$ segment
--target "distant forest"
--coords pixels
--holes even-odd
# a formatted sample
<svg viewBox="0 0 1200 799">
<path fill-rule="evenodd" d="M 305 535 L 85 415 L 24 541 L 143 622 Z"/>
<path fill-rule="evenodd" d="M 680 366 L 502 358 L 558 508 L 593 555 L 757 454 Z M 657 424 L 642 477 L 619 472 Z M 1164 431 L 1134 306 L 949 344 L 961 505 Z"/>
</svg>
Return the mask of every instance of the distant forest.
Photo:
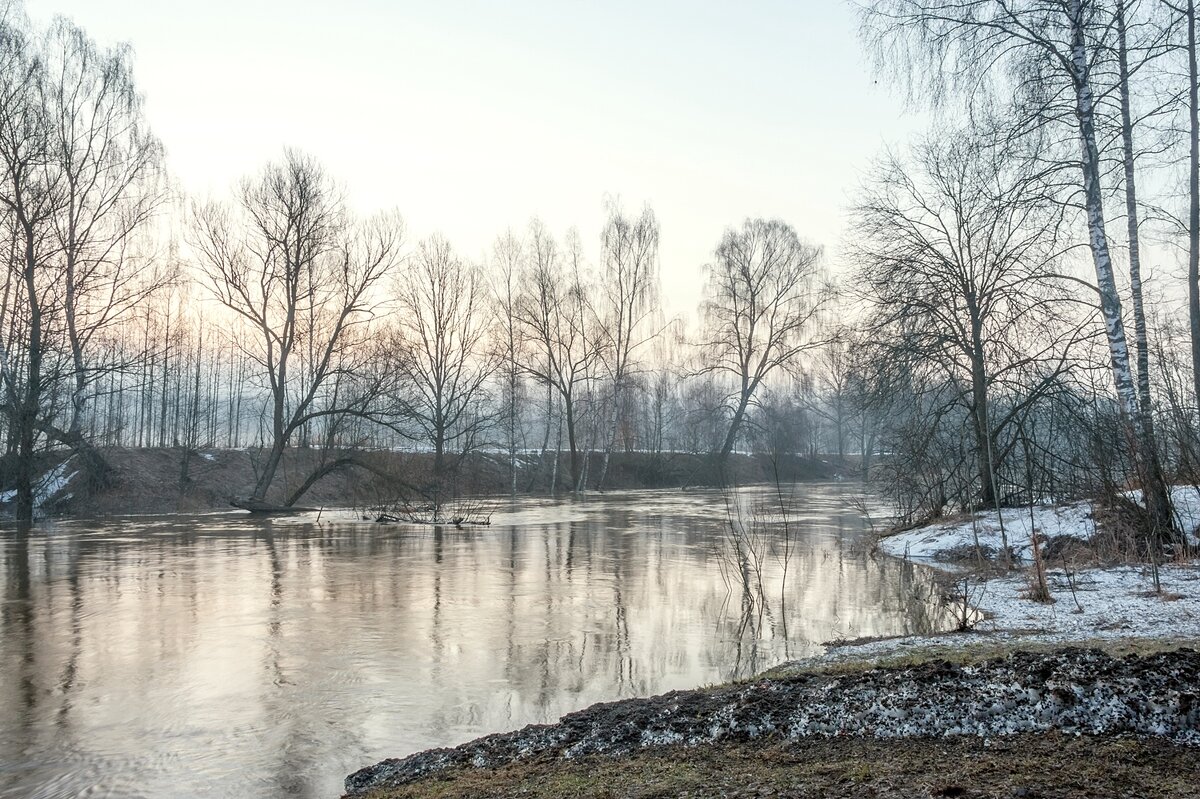
<svg viewBox="0 0 1200 799">
<path fill-rule="evenodd" d="M 214 202 L 183 196 L 172 188 L 162 146 L 148 126 L 127 48 L 102 46 L 66 19 L 35 28 L 18 2 L 0 0 L 0 224 L 6 268 L 0 306 L 0 418 L 5 442 L 0 472 L 19 520 L 34 517 L 37 479 L 48 451 L 69 450 L 94 487 L 106 484 L 111 447 L 251 448 L 258 478 L 246 498 L 263 501 L 289 448 L 319 450 L 318 471 L 354 467 L 354 452 L 411 449 L 427 455 L 435 505 L 473 452 L 507 458 L 515 491 L 520 457 L 551 458 L 563 490 L 603 489 L 612 453 L 705 453 L 719 483 L 732 452 L 750 451 L 774 459 L 823 454 L 853 458 L 911 521 L 967 509 L 1142 491 L 1151 540 L 1179 541 L 1168 485 L 1197 482 L 1200 439 L 1200 133 L 1194 3 L 1066 0 L 882 0 L 861 6 L 862 41 L 881 75 L 934 111 L 932 128 L 907 147 L 875 157 L 852 196 L 844 257 L 836 264 L 783 219 L 733 220 L 696 273 L 704 298 L 692 323 L 664 314 L 659 273 L 660 226 L 653 209 L 607 204 L 605 218 L 591 230 L 552 231 L 536 219 L 499 233 L 488 257 L 474 262 L 441 236 L 411 240 L 398 211 L 356 217 L 345 188 L 311 155 L 289 149 Z"/>
</svg>

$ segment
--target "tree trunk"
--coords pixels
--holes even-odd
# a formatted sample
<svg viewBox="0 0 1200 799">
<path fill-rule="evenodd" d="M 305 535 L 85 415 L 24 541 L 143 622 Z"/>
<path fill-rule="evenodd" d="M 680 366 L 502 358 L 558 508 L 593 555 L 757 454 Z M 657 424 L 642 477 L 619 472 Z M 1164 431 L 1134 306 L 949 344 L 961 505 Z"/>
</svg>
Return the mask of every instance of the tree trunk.
<svg viewBox="0 0 1200 799">
<path fill-rule="evenodd" d="M 1200 408 L 1200 93 L 1197 54 L 1195 1 L 1188 0 L 1186 8 L 1188 37 L 1189 115 L 1189 203 L 1188 226 L 1189 245 L 1188 258 L 1188 300 L 1193 376 L 1193 387 L 1196 405 Z"/>
<path fill-rule="evenodd" d="M 509 369 L 509 429 L 510 471 L 511 477 L 510 496 L 515 497 L 517 493 L 517 390 L 518 386 L 517 379 L 516 362 L 510 358 Z M 514 350 L 510 336 L 510 354 Z"/>
<path fill-rule="evenodd" d="M 1137 417 L 1141 436 L 1140 470 L 1146 507 L 1152 521 L 1165 531 L 1173 525 L 1170 498 L 1157 448 L 1151 391 L 1147 326 L 1143 297 L 1141 273 L 1139 219 L 1137 201 L 1133 133 L 1126 33 L 1125 1 L 1117 3 L 1118 45 L 1122 134 L 1131 295 L 1135 328 L 1135 347 L 1137 367 L 1138 409 Z"/>
<path fill-rule="evenodd" d="M 725 470 L 746 413 L 753 389 L 744 386 L 739 396 L 739 401 L 720 451 L 716 460 L 717 478 L 723 486 L 726 482 Z"/>
<path fill-rule="evenodd" d="M 570 470 L 572 491 L 576 489 L 580 475 L 580 466 L 576 435 L 576 423 L 573 399 L 569 395 L 564 398 L 564 409 L 566 420 L 570 462 Z"/>
<path fill-rule="evenodd" d="M 1133 457 L 1143 464 L 1149 464 L 1151 460 L 1148 444 L 1133 423 L 1139 417 L 1137 397 L 1132 374 L 1119 294 L 1116 285 L 1104 220 L 1100 173 L 1100 162 L 1095 132 L 1095 107 L 1090 78 L 1084 32 L 1084 12 L 1082 0 L 1071 0 L 1069 10 L 1072 32 L 1072 56 L 1076 101 L 1076 113 L 1081 145 L 1084 196 L 1089 230 L 1089 241 L 1097 277 L 1101 313 L 1105 324 L 1114 383 Z M 1147 470 L 1143 475 L 1147 481 L 1143 487 L 1147 497 L 1165 492 L 1165 486 L 1155 485 L 1157 476 Z M 1167 524 L 1166 528 L 1159 526 L 1159 535 L 1170 535 L 1170 518 L 1155 517 L 1154 522 Z"/>
<path fill-rule="evenodd" d="M 603 489 L 609 465 L 611 453 L 615 445 L 620 419 L 620 392 L 618 387 L 619 383 L 614 383 L 613 398 L 613 407 L 609 438 L 606 446 L 599 476 L 596 485 L 598 491 Z"/>
<path fill-rule="evenodd" d="M 282 460 L 283 450 L 282 437 L 279 437 L 273 444 L 262 472 L 260 474 L 254 490 L 250 498 L 251 500 L 264 501 L 267 493 Z"/>
<path fill-rule="evenodd" d="M 997 507 L 998 501 L 992 456 L 991 436 L 986 372 L 982 353 L 977 353 L 972 359 L 972 416 L 977 454 L 978 473 L 980 482 L 980 506 L 985 507 Z"/>
</svg>

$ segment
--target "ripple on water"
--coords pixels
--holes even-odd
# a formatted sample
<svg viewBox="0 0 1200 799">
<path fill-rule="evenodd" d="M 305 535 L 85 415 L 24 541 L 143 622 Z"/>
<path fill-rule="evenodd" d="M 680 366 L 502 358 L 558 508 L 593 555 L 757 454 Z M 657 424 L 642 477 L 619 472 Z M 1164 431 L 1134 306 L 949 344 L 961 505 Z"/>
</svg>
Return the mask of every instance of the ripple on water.
<svg viewBox="0 0 1200 799">
<path fill-rule="evenodd" d="M 230 513 L 58 522 L 19 538 L 0 539 L 0 797 L 39 796 L 337 796 L 345 774 L 379 759 L 544 721 L 595 702 L 723 681 L 814 651 L 818 643 L 851 630 L 860 635 L 893 635 L 931 624 L 931 610 L 913 597 L 927 596 L 927 572 L 893 561 L 877 561 L 843 548 L 862 534 L 858 488 L 843 484 L 803 487 L 792 500 L 790 557 L 785 581 L 778 550 L 764 553 L 753 581 L 739 581 L 726 534 L 725 501 L 719 492 L 614 492 L 585 500 L 496 502 L 492 527 L 465 530 L 365 523 L 342 511 L 268 520 Z M 742 508 L 771 498 L 766 492 L 749 490 L 735 498 Z M 778 541 L 778 525 L 760 529 L 767 546 Z"/>
</svg>

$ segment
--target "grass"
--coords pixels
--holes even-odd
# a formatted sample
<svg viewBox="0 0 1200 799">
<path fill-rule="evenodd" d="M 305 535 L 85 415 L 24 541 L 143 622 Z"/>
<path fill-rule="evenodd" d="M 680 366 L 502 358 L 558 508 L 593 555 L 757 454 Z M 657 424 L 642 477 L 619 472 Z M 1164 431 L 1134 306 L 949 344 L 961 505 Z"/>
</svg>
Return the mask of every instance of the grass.
<svg viewBox="0 0 1200 799">
<path fill-rule="evenodd" d="M 569 760 L 552 755 L 537 756 L 494 769 L 455 768 L 404 786 L 368 792 L 370 799 L 464 799 L 468 797 L 563 799 L 570 797 L 802 797 L 857 796 L 897 799 L 912 797 L 1034 797 L 1070 799 L 1140 796 L 1180 799 L 1198 796 L 1200 765 L 1197 749 L 1154 739 L 1073 736 L 1049 732 L 998 738 L 957 737 L 942 739 L 809 738 L 796 741 L 769 740 L 651 748 L 623 757 L 593 756 Z M 959 646 L 925 644 L 879 658 L 830 663 L 814 662 L 783 665 L 759 677 L 781 679 L 803 675 L 857 673 L 880 667 L 915 666 L 940 659 L 964 665 L 1004 657 L 1015 650 L 1053 652 L 1063 645 L 980 638 Z M 1089 639 L 1072 645 L 1100 649 L 1115 657 L 1200 648 L 1200 639 Z"/>
<path fill-rule="evenodd" d="M 987 740 L 972 738 L 879 741 L 872 739 L 817 739 L 795 742 L 655 748 L 624 758 L 589 757 L 576 760 L 534 759 L 491 770 L 464 769 L 447 773 L 409 785 L 367 794 L 372 799 L 465 799 L 471 797 L 562 799 L 577 797 L 635 797 L 868 796 L 889 799 L 940 796 L 985 797 L 1059 797 L 1063 799 L 1150 796 L 1172 799 L 1196 796 L 1200 767 L 1196 750 L 1155 740 L 1075 737 L 1047 734 Z"/>
<path fill-rule="evenodd" d="M 944 644 L 912 639 L 913 644 L 902 652 L 887 653 L 876 658 L 866 657 L 830 662 L 796 662 L 784 664 L 766 672 L 761 677 L 776 679 L 813 674 L 854 674 L 872 669 L 915 666 L 935 660 L 944 660 L 961 666 L 1005 657 L 1017 650 L 1038 653 L 1060 651 L 1065 644 L 1020 640 L 1018 631 L 1007 631 L 1011 638 L 997 639 L 985 634 L 963 633 L 962 643 Z M 1069 645 L 1074 648 L 1097 649 L 1115 657 L 1131 655 L 1147 655 L 1187 648 L 1200 650 L 1200 639 L 1187 637 L 1171 638 L 1147 638 L 1129 637 L 1072 640 Z M 857 641 L 840 642 L 838 647 L 852 647 Z"/>
</svg>

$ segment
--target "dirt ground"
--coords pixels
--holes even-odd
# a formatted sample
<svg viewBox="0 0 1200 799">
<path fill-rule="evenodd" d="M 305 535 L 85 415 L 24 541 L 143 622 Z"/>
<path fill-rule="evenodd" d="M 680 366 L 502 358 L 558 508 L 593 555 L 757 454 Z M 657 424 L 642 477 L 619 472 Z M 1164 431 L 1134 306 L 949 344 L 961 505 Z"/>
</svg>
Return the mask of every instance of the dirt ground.
<svg viewBox="0 0 1200 799">
<path fill-rule="evenodd" d="M 1114 650 L 1067 648 L 1037 652 L 1016 651 L 997 658 L 931 659 L 885 667 L 782 670 L 745 682 L 595 705 L 567 715 L 556 723 L 487 736 L 451 749 L 432 750 L 369 766 L 347 777 L 346 788 L 354 798 L 447 797 L 851 796 L 900 797 L 1200 797 L 1200 767 L 1196 686 L 1200 681 L 1200 653 L 1188 647 L 1170 649 L 1118 647 Z"/>
<path fill-rule="evenodd" d="M 1192 798 L 1200 795 L 1200 750 L 1155 739 L 1073 736 L 1050 733 L 983 739 L 977 738 L 877 740 L 848 738 L 808 739 L 795 742 L 662 747 L 619 758 L 592 756 L 566 762 L 556 758 L 533 759 L 494 769 L 457 769 L 407 785 L 366 794 L 372 799 L 455 799 L 473 797 L 564 799 L 571 797 L 873 797 L 877 799 L 940 797 L 1095 799 L 1130 797 Z"/>
</svg>

